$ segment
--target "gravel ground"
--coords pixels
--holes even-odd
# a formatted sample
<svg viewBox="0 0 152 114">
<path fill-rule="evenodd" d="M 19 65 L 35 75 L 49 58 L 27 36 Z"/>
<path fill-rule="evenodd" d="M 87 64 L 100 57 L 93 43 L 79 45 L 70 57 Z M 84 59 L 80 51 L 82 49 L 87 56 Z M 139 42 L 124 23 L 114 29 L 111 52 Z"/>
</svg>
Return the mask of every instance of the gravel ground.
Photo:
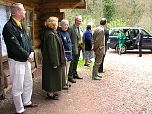
<svg viewBox="0 0 152 114">
<path fill-rule="evenodd" d="M 35 72 L 34 85 L 34 90 L 32 98 L 34 102 L 38 103 L 38 108 L 29 109 L 25 110 L 26 114 L 152 114 L 152 69 L 151 71 L 152 66 L 152 62 L 151 58 L 152 58 L 151 52 L 147 52 L 145 51 L 142 57 L 138 57 L 138 52 L 134 51 L 134 52 L 131 51 L 126 54 L 119 55 L 112 50 L 108 50 L 105 60 L 104 67 L 106 71 L 102 76 L 102 80 L 99 81 L 95 80 L 91 80 L 91 68 L 82 66 L 78 68 L 79 75 L 83 77 L 83 80 L 77 80 L 77 83 L 71 84 L 72 86 L 68 91 L 62 90 L 60 100 L 56 100 L 54 101 L 46 98 L 46 94 L 41 88 L 41 68 Z M 6 100 L 1 101 L 0 110 L 0 114 L 11 114 L 15 113 L 14 104 L 13 106 L 12 99 L 9 92 Z"/>
</svg>

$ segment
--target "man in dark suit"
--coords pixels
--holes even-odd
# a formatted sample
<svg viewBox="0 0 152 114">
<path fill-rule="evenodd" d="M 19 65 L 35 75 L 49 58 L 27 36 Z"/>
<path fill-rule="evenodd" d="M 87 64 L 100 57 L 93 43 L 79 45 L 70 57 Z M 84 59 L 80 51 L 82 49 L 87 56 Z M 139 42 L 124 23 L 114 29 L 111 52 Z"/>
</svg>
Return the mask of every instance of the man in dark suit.
<svg viewBox="0 0 152 114">
<path fill-rule="evenodd" d="M 75 18 L 75 24 L 74 22 L 73 26 L 69 27 L 69 30 L 68 31 L 71 39 L 72 45 L 72 52 L 73 60 L 71 62 L 69 71 L 68 76 L 68 81 L 73 82 L 71 83 L 76 83 L 76 81 L 72 78 L 78 79 L 82 79 L 82 78 L 78 76 L 77 69 L 77 67 L 80 55 L 80 51 L 81 51 L 83 47 L 83 43 L 81 42 L 83 42 L 82 37 L 82 29 L 80 27 L 82 20 L 82 19 L 81 15 L 77 16 Z"/>
<path fill-rule="evenodd" d="M 138 47 L 139 51 L 139 57 L 142 57 L 142 44 L 143 38 L 143 34 L 141 30 L 140 29 L 136 39 L 136 43 Z"/>
</svg>

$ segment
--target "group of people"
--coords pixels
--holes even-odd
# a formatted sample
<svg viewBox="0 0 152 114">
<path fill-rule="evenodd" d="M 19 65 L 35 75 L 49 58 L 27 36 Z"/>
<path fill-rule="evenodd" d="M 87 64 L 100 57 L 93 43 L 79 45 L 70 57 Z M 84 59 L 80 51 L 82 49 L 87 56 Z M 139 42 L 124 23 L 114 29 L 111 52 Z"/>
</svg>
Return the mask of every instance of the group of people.
<svg viewBox="0 0 152 114">
<path fill-rule="evenodd" d="M 106 51 L 106 44 L 108 37 L 108 30 L 106 29 L 107 21 L 105 18 L 102 18 L 100 25 L 94 32 L 93 34 L 92 34 L 90 25 L 87 25 L 86 30 L 83 34 L 83 32 L 81 27 L 80 26 L 82 21 L 82 17 L 83 16 L 79 15 L 75 17 L 75 21 L 73 25 L 69 27 L 69 23 L 66 19 L 61 20 L 60 25 L 58 25 L 58 18 L 56 17 L 50 17 L 46 20 L 45 24 L 45 28 L 43 30 L 41 34 L 42 46 L 42 89 L 46 91 L 47 92 L 47 96 L 51 99 L 56 100 L 59 98 L 61 90 L 65 89 L 67 90 L 69 86 L 68 82 L 75 83 L 76 83 L 76 79 L 84 79 L 78 75 L 77 68 L 81 50 L 85 49 L 84 50 L 85 58 L 86 58 L 85 63 L 85 65 L 88 65 L 88 61 L 90 56 L 92 52 L 92 49 L 95 53 L 95 60 L 92 73 L 92 79 L 95 80 L 101 80 L 101 75 L 98 75 L 99 69 L 101 73 L 102 71 L 103 73 L 103 63 Z M 98 68 L 101 67 L 101 69 Z"/>
<path fill-rule="evenodd" d="M 88 62 L 92 54 L 93 50 L 95 54 L 95 61 L 93 66 L 92 75 L 92 80 L 100 80 L 102 76 L 97 73 L 99 72 L 103 72 L 103 63 L 106 52 L 106 43 L 108 38 L 107 21 L 105 18 L 102 18 L 100 22 L 100 26 L 96 28 L 93 34 L 92 33 L 90 25 L 87 25 L 85 33 L 84 34 L 80 25 L 82 21 L 82 17 L 83 16 L 79 15 L 75 17 L 75 22 L 70 28 L 68 20 L 62 19 L 59 27 L 58 22 L 59 21 L 57 17 L 49 17 L 45 22 L 45 26 L 41 33 L 41 39 L 42 45 L 41 49 L 42 53 L 42 89 L 46 91 L 46 94 L 48 98 L 55 100 L 59 99 L 61 89 L 67 89 L 71 85 L 67 82 L 76 83 L 76 79 L 84 79 L 78 75 L 77 68 L 81 50 L 85 49 L 84 50 L 85 63 L 84 65 L 88 66 Z M 16 114 L 24 114 L 25 108 L 32 107 L 37 107 L 38 105 L 33 103 L 31 100 L 33 83 L 32 78 L 31 67 L 31 63 L 33 60 L 34 52 L 31 40 L 27 34 L 23 24 L 21 23 L 25 16 L 26 11 L 25 10 L 23 4 L 19 3 L 14 3 L 11 7 L 11 16 L 9 21 L 5 25 L 3 29 L 3 35 L 5 43 L 7 48 L 10 73 L 11 80 L 12 84 L 12 91 L 13 99 L 15 106 L 16 110 Z"/>
<path fill-rule="evenodd" d="M 139 50 L 139 57 L 142 57 L 142 48 L 143 34 L 141 30 L 138 30 L 136 34 L 138 35 L 133 36 L 135 35 L 131 35 L 132 31 L 130 31 L 130 40 L 131 46 L 137 45 Z M 121 55 L 121 54 L 123 50 L 122 50 L 126 41 L 126 35 L 123 29 L 120 29 L 118 32 L 117 36 L 118 38 L 118 54 Z M 136 39 L 135 43 L 133 43 L 133 38 L 137 38 Z"/>
</svg>

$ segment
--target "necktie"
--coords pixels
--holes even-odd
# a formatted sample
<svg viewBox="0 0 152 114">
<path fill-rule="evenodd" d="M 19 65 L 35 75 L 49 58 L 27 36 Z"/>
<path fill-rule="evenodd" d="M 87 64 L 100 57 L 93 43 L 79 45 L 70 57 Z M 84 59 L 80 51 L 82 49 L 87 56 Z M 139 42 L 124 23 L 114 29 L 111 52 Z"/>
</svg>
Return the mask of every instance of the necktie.
<svg viewBox="0 0 152 114">
<path fill-rule="evenodd" d="M 79 41 L 79 44 L 82 43 L 81 38 L 80 30 L 78 26 L 77 28 Z"/>
</svg>

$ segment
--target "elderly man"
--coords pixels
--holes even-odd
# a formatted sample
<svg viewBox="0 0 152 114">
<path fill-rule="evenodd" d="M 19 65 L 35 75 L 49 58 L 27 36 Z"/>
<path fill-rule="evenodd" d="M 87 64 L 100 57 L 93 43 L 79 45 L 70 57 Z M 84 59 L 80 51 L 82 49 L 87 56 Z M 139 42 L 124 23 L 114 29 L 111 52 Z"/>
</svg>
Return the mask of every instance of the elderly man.
<svg viewBox="0 0 152 114">
<path fill-rule="evenodd" d="M 32 90 L 33 83 L 32 78 L 31 67 L 31 63 L 33 59 L 34 52 L 32 46 L 31 41 L 27 34 L 26 33 L 24 26 L 21 23 L 21 21 L 24 17 L 25 19 L 25 14 L 26 12 L 23 6 L 23 4 L 19 3 L 14 3 L 11 7 L 11 15 L 10 19 L 5 25 L 3 29 L 3 33 L 5 43 L 7 48 L 8 56 L 9 67 L 11 80 L 12 82 L 12 88 L 13 100 L 15 105 L 16 111 L 17 114 L 23 114 L 25 110 L 24 108 L 29 107 L 35 107 L 38 105 L 31 102 Z"/>
<path fill-rule="evenodd" d="M 93 34 L 93 36 L 92 49 L 94 50 L 95 54 L 95 60 L 92 73 L 92 79 L 95 80 L 101 80 L 101 79 L 98 74 L 98 70 L 100 65 L 101 64 L 105 54 L 106 49 L 105 44 L 105 31 L 104 31 L 106 27 L 107 23 L 107 20 L 104 18 L 102 18 L 100 22 L 100 26 L 96 28 Z"/>
<path fill-rule="evenodd" d="M 68 31 L 71 39 L 72 45 L 72 52 L 73 60 L 71 62 L 69 71 L 68 76 L 68 81 L 73 82 L 71 83 L 76 83 L 76 81 L 72 78 L 78 79 L 82 79 L 82 78 L 78 76 L 77 69 L 77 67 L 80 55 L 80 51 L 81 51 L 83 47 L 82 43 L 83 45 L 82 41 L 83 43 L 82 37 L 83 33 L 82 35 L 82 30 L 80 26 L 82 21 L 82 16 L 80 15 L 78 16 L 76 16 L 75 19 L 75 24 L 72 24 L 74 25 L 70 27 Z"/>
</svg>

